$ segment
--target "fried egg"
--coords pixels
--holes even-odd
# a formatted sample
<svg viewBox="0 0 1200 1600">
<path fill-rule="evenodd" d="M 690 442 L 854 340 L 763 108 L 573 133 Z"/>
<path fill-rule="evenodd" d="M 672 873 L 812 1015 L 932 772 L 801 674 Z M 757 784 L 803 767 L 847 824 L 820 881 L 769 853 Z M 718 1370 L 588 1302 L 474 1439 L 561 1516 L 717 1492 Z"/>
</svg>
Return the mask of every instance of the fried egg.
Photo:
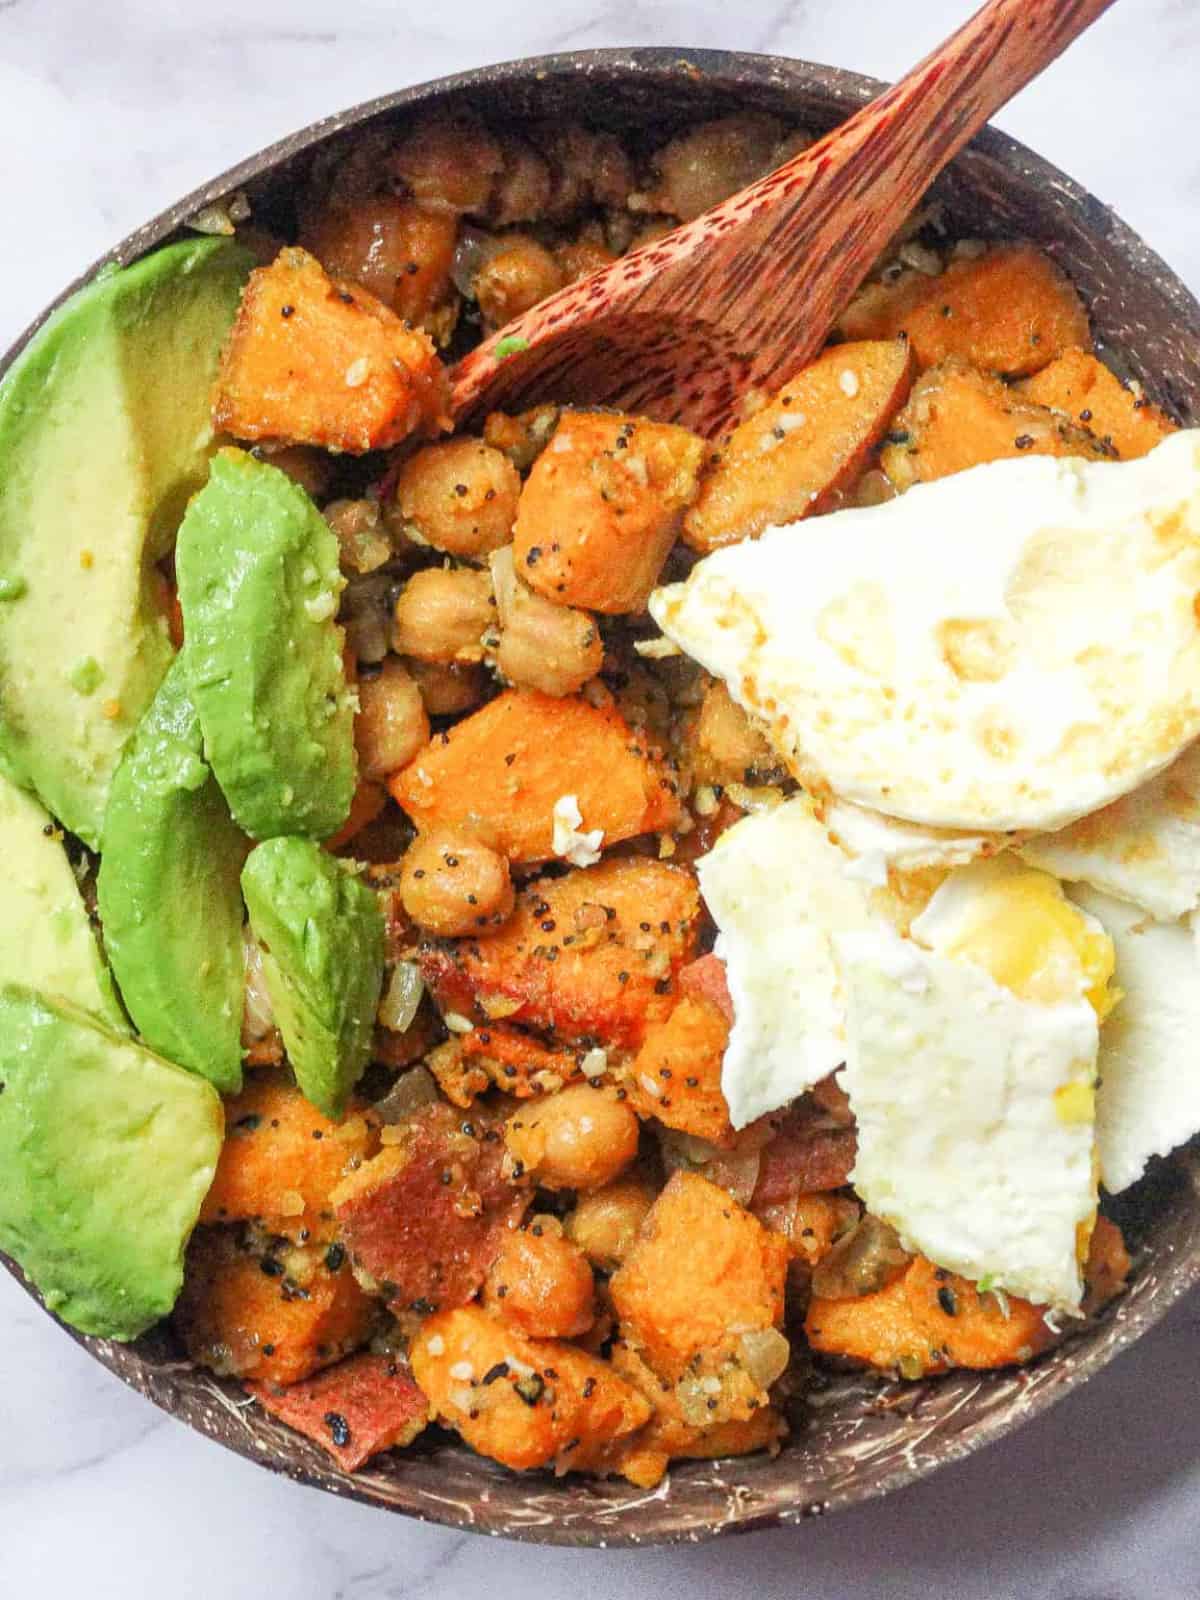
<svg viewBox="0 0 1200 1600">
<path fill-rule="evenodd" d="M 1110 1192 L 1118 1193 L 1139 1179 L 1152 1155 L 1165 1155 L 1200 1131 L 1200 955 L 1194 919 L 1167 923 L 1154 921 L 1134 907 L 1084 886 L 1071 891 L 1078 904 L 1106 929 L 1115 944 L 1117 971 L 1124 997 L 1100 1032 L 1096 1118 L 1097 1148 L 1101 1178 Z"/>
<path fill-rule="evenodd" d="M 1163 770 L 1200 732 L 1200 430 L 1175 432 L 1143 459 L 1117 463 L 1028 458 L 995 462 L 922 486 L 879 506 L 849 509 L 716 551 L 698 563 L 686 581 L 654 592 L 649 609 L 665 635 L 726 683 L 734 699 L 765 723 L 776 746 L 805 786 L 925 826 L 987 832 L 1057 829 L 1116 800 Z"/>
<path fill-rule="evenodd" d="M 1093 1101 L 1099 1026 L 1094 1008 L 1079 996 L 1048 1003 L 1015 994 L 974 960 L 934 953 L 888 930 L 839 934 L 834 944 L 847 991 L 847 1060 L 841 1078 L 858 1121 L 858 1152 L 851 1180 L 870 1212 L 893 1225 L 907 1248 L 956 1273 L 1064 1311 L 1078 1311 L 1083 1289 L 1080 1263 L 1096 1214 Z"/>
<path fill-rule="evenodd" d="M 897 872 L 902 875 L 963 865 L 977 858 L 998 853 L 1011 843 L 1011 836 L 922 827 L 846 801 L 832 799 L 819 809 L 831 838 L 852 859 L 851 873 L 880 888 Z"/>
<path fill-rule="evenodd" d="M 873 924 L 868 887 L 847 872 L 847 860 L 831 841 L 807 798 L 799 796 L 772 809 L 750 814 L 725 831 L 697 865 L 701 891 L 719 930 L 714 950 L 724 960 L 734 1019 L 722 1066 L 722 1087 L 735 1129 L 786 1104 L 839 1066 L 844 1058 L 845 996 L 831 941 L 833 933 L 866 929 Z"/>
<path fill-rule="evenodd" d="M 1168 923 L 1200 907 L 1200 744 L 1193 744 L 1160 775 L 1108 806 L 1059 831 L 1030 839 L 1020 851 L 1024 859 L 1070 882 L 1081 882 L 1142 909 L 1153 917 Z"/>
</svg>

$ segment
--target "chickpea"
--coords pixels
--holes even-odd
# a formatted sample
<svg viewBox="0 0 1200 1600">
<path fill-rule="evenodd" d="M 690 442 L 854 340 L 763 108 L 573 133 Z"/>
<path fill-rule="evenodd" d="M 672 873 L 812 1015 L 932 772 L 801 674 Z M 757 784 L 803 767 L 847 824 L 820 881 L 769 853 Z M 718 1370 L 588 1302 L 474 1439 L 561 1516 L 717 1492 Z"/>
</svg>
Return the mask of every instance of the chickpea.
<svg viewBox="0 0 1200 1600">
<path fill-rule="evenodd" d="M 654 154 L 651 164 L 659 180 L 648 193 L 630 196 L 630 210 L 668 213 L 684 221 L 693 219 L 769 170 L 784 131 L 782 125 L 769 116 L 733 115 L 700 124 L 673 139 Z"/>
<path fill-rule="evenodd" d="M 490 562 L 501 632 L 495 663 L 507 682 L 558 697 L 573 694 L 600 670 L 603 663 L 603 644 L 594 617 L 588 612 L 558 605 L 532 591 L 515 575 L 512 550 L 510 546 L 494 554 Z"/>
<path fill-rule="evenodd" d="M 373 572 L 389 560 L 394 553 L 382 521 L 378 500 L 364 499 L 335 499 L 324 510 L 325 519 L 338 540 L 340 565 L 344 571 L 361 574 Z"/>
<path fill-rule="evenodd" d="M 596 1268 L 610 1273 L 620 1266 L 632 1247 L 644 1219 L 654 1202 L 654 1191 L 644 1179 L 635 1173 L 626 1175 L 592 1193 L 582 1195 L 566 1219 L 566 1233 Z"/>
<path fill-rule="evenodd" d="M 552 253 L 530 236 L 515 234 L 507 237 L 502 247 L 489 256 L 474 278 L 472 288 L 486 324 L 494 329 L 522 314 L 563 286 L 566 277 Z"/>
<path fill-rule="evenodd" d="M 458 558 L 479 561 L 510 541 L 521 487 L 519 472 L 504 454 L 477 439 L 464 437 L 426 446 L 407 459 L 400 471 L 396 491 L 396 506 L 407 527 L 424 543 Z"/>
<path fill-rule="evenodd" d="M 567 281 L 572 282 L 610 265 L 617 257 L 601 241 L 582 236 L 575 240 L 565 242 L 556 247 L 555 256 Z"/>
<path fill-rule="evenodd" d="M 367 288 L 401 317 L 440 333 L 447 305 L 452 299 L 451 276 L 459 222 L 454 214 L 390 194 L 379 194 L 347 204 L 320 206 L 302 228 L 299 242 L 318 258 L 331 276 L 349 279 Z"/>
<path fill-rule="evenodd" d="M 588 1190 L 602 1188 L 627 1167 L 637 1154 L 639 1127 L 635 1113 L 609 1089 L 573 1084 L 514 1114 L 506 1125 L 506 1146 L 512 1158 L 536 1184 L 549 1189 L 566 1188 Z"/>
<path fill-rule="evenodd" d="M 461 714 L 475 706 L 482 700 L 485 690 L 485 675 L 482 668 L 476 664 L 431 662 L 408 658 L 406 664 L 419 689 L 429 716 L 440 716 Z"/>
<path fill-rule="evenodd" d="M 467 117 L 421 120 L 399 139 L 388 156 L 388 170 L 412 198 L 430 207 L 454 213 L 465 212 L 484 213 L 504 161 L 498 141 L 479 123 Z"/>
<path fill-rule="evenodd" d="M 279 447 L 256 446 L 251 453 L 282 471 L 302 488 L 311 498 L 321 498 L 326 491 L 332 476 L 332 464 L 327 454 L 313 447 L 295 445 Z"/>
<path fill-rule="evenodd" d="M 594 1322 L 594 1282 L 592 1270 L 580 1249 L 563 1235 L 561 1222 L 551 1216 L 534 1216 L 528 1228 L 508 1234 L 485 1282 L 483 1297 L 485 1307 L 533 1338 L 574 1338 L 586 1332 Z"/>
<path fill-rule="evenodd" d="M 490 579 L 486 573 L 468 569 L 447 570 L 435 568 L 413 573 L 395 602 L 393 617 L 392 645 L 397 654 L 408 655 L 427 661 L 448 662 L 470 662 L 482 659 L 481 637 L 494 622 L 496 616 Z"/>
<path fill-rule="evenodd" d="M 500 135 L 503 167 L 492 195 L 487 221 L 496 226 L 505 227 L 522 222 L 532 222 L 543 216 L 549 205 L 551 190 L 551 176 L 548 163 L 527 141 L 516 135 Z"/>
<path fill-rule="evenodd" d="M 419 834 L 403 858 L 400 882 L 401 900 L 407 914 L 422 928 L 438 937 L 457 937 L 469 934 L 479 935 L 502 924 L 513 911 L 514 893 L 506 858 L 468 835 L 438 831 Z"/>
<path fill-rule="evenodd" d="M 355 720 L 355 738 L 361 774 L 368 779 L 382 778 L 406 765 L 430 739 L 430 723 L 418 686 L 401 662 L 393 657 L 384 661 L 378 674 L 360 676 L 358 684 L 359 710 Z"/>
</svg>

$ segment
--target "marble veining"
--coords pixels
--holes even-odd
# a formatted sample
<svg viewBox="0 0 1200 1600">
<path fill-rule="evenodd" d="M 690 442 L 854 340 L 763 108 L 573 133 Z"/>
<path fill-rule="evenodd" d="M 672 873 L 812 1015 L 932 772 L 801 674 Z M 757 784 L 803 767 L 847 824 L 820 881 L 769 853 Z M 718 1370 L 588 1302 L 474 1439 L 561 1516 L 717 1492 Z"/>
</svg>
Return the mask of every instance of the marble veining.
<svg viewBox="0 0 1200 1600">
<path fill-rule="evenodd" d="M 708 1547 L 614 1553 L 524 1549 L 406 1522 L 275 1479 L 177 1425 L 126 1390 L 50 1324 L 7 1278 L 0 1278 L 0 1595 L 87 1593 L 90 1600 L 136 1600 L 167 1592 L 177 1600 L 449 1600 L 482 1591 L 499 1600 L 557 1600 L 582 1578 L 607 1600 L 812 1596 L 812 1600 L 920 1600 L 945 1595 L 960 1600 L 1194 1600 L 1200 1592 L 1200 1408 L 1194 1380 L 1200 1322 L 1195 1296 L 1095 1382 L 1013 1438 L 890 1499 L 821 1522 Z M 551 9 L 522 0 L 463 0 L 451 10 L 350 0 L 331 10 L 310 0 L 214 1 L 190 11 L 168 0 L 0 0 L 0 215 L 0 346 L 65 282 L 135 224 L 224 166 L 310 119 L 402 84 L 501 58 L 558 49 L 644 43 L 734 47 L 805 56 L 892 77 L 970 11 L 970 0 L 742 0 L 559 0 Z M 1200 293 L 1200 99 L 1193 89 L 1200 31 L 1197 0 L 1125 0 L 998 120 L 1111 204 Z"/>
</svg>

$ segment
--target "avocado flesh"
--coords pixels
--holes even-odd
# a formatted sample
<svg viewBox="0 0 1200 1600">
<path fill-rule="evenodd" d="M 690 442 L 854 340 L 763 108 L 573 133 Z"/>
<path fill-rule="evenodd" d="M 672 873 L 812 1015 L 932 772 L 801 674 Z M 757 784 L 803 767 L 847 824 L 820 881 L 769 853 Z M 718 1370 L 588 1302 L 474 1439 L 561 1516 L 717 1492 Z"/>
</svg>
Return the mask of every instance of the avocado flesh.
<svg viewBox="0 0 1200 1600">
<path fill-rule="evenodd" d="M 114 775 L 104 827 L 104 848 L 98 880 L 98 900 L 108 956 L 130 1016 L 147 1044 L 161 1055 L 208 1078 L 221 1093 L 234 1093 L 242 1086 L 241 1027 L 244 1002 L 243 911 L 239 877 L 247 846 L 204 759 L 200 726 L 188 690 L 186 650 L 173 663 Z"/>
<path fill-rule="evenodd" d="M 334 834 L 347 817 L 356 782 L 352 697 L 346 685 L 342 656 L 343 636 L 334 619 L 342 586 L 336 539 L 305 492 L 282 472 L 236 449 L 222 449 L 213 459 L 207 485 L 191 502 L 179 532 L 176 561 L 192 697 L 203 729 L 207 757 L 238 824 L 256 840 L 296 834 L 322 839 Z"/>
<path fill-rule="evenodd" d="M 0 984 L 36 981 L 43 992 L 72 1003 L 118 1033 L 128 1029 L 79 891 L 79 884 L 62 843 L 61 831 L 35 799 L 0 776 L 0 944 Z"/>
<path fill-rule="evenodd" d="M 167 551 L 188 497 L 204 481 L 212 440 L 208 401 L 222 345 L 235 314 L 251 258 L 231 240 L 205 238 L 168 246 L 130 267 L 99 277 L 55 312 L 0 382 L 0 589 L 10 597 L 0 600 L 0 767 L 23 788 L 32 789 L 63 823 L 93 848 L 98 847 L 111 779 L 126 743 L 158 687 L 173 654 L 154 563 Z"/>
<path fill-rule="evenodd" d="M 133 1339 L 171 1310 L 182 1284 L 184 1248 L 214 1174 L 224 1134 L 221 1100 L 208 1083 L 99 1026 L 77 1009 L 9 985 L 0 990 L 0 1247 L 15 1259 L 40 1292 L 48 1308 L 83 1333 L 121 1340 Z"/>
<path fill-rule="evenodd" d="M 312 842 L 293 837 L 272 839 L 252 851 L 243 870 L 242 883 L 252 931 L 263 950 L 263 969 L 275 1016 L 301 1093 L 328 1117 L 339 1118 L 369 1058 L 383 975 L 385 929 L 375 895 Z"/>
</svg>

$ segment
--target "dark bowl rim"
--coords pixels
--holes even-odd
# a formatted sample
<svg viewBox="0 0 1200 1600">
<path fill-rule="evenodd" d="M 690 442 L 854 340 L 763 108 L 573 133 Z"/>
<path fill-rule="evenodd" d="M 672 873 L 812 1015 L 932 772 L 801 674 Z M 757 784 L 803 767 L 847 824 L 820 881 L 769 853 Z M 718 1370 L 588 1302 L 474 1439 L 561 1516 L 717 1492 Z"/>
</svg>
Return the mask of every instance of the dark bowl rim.
<svg viewBox="0 0 1200 1600">
<path fill-rule="evenodd" d="M 335 135 L 386 114 L 435 103 L 477 88 L 601 77 L 715 81 L 733 99 L 766 90 L 783 93 L 819 88 L 852 111 L 886 87 L 879 79 L 815 62 L 754 52 L 663 46 L 595 48 L 519 58 L 450 74 L 370 99 L 297 129 L 202 184 L 128 234 L 75 277 L 0 355 L 0 379 L 50 316 L 66 300 L 107 268 L 127 265 L 175 235 L 203 207 L 228 196 Z M 1067 1362 L 1053 1384 L 1043 1385 L 1020 1415 L 990 1412 L 967 1442 L 949 1438 L 940 1460 L 912 1461 L 864 1489 L 846 1485 L 825 1499 L 804 1501 L 763 1513 L 734 1514 L 699 1530 L 691 1523 L 645 1535 L 623 1530 L 619 1515 L 600 1531 L 476 1518 L 457 1503 L 400 1505 L 380 1500 L 366 1481 L 298 1461 L 283 1465 L 246 1438 L 220 1430 L 207 1417 L 182 1419 L 170 1395 L 156 1395 L 121 1356 L 129 1347 L 83 1335 L 46 1312 L 70 1337 L 123 1382 L 175 1419 L 246 1459 L 307 1486 L 425 1522 L 467 1532 L 499 1534 L 521 1542 L 566 1547 L 626 1548 L 676 1544 L 795 1524 L 892 1493 L 1010 1433 L 1072 1392 L 1159 1322 L 1183 1295 L 1200 1283 L 1200 1249 L 1183 1257 L 1171 1251 L 1152 1306 L 1139 1306 L 1132 1327 L 1095 1361 Z M 1100 234 L 1135 273 L 1151 280 L 1183 324 L 1200 339 L 1200 303 L 1154 250 L 1107 206 L 1066 174 L 1019 141 L 989 125 L 969 145 L 1024 182 L 1053 188 L 1087 233 Z M 14 1262 L 0 1251 L 0 1264 L 39 1305 L 40 1297 Z M 152 1365 L 139 1356 L 138 1367 L 147 1374 Z"/>
</svg>

